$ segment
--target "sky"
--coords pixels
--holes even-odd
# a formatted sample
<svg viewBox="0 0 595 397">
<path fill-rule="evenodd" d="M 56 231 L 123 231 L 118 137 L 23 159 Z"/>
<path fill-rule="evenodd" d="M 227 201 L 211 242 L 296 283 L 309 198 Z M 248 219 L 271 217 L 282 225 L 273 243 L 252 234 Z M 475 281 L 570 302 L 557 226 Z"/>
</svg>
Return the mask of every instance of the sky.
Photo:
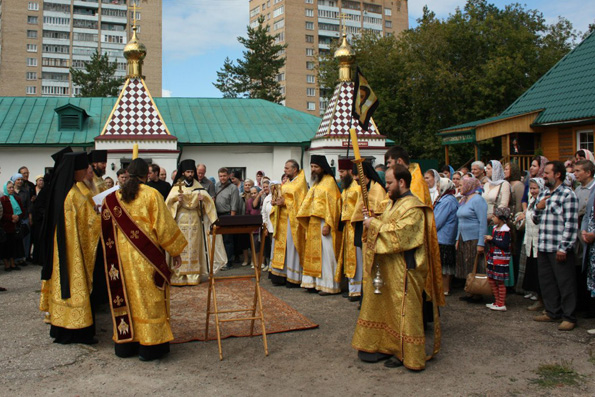
<svg viewBox="0 0 595 397">
<path fill-rule="evenodd" d="M 237 36 L 245 36 L 248 23 L 249 0 L 163 0 L 163 96 L 184 97 L 222 97 L 221 93 L 212 84 L 217 78 L 217 72 L 222 66 L 226 57 L 234 60 L 242 57 L 243 48 L 237 41 Z M 518 2 L 525 5 L 527 9 L 537 9 L 542 12 L 548 23 L 555 23 L 560 15 L 567 18 L 578 32 L 586 32 L 589 24 L 595 22 L 595 0 L 526 0 L 510 1 L 492 0 L 490 2 L 501 8 L 508 4 Z M 439 18 L 443 19 L 465 5 L 466 0 L 409 0 L 409 27 L 416 27 L 416 21 L 422 14 L 423 7 L 427 5 Z"/>
</svg>

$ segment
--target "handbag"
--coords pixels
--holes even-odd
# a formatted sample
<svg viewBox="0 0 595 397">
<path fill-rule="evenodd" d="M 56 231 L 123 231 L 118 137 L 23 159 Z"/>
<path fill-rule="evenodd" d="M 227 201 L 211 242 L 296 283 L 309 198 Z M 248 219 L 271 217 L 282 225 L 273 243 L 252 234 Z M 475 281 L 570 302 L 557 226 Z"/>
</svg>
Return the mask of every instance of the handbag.
<svg viewBox="0 0 595 397">
<path fill-rule="evenodd" d="M 473 271 L 467 275 L 466 282 L 464 290 L 469 294 L 474 295 L 492 295 L 492 290 L 488 280 L 487 274 L 477 273 L 478 260 L 480 255 L 476 255 L 474 263 Z"/>
<path fill-rule="evenodd" d="M 17 238 L 23 239 L 24 238 L 30 233 L 30 229 L 27 223 L 20 223 L 16 228 L 16 232 Z"/>
</svg>

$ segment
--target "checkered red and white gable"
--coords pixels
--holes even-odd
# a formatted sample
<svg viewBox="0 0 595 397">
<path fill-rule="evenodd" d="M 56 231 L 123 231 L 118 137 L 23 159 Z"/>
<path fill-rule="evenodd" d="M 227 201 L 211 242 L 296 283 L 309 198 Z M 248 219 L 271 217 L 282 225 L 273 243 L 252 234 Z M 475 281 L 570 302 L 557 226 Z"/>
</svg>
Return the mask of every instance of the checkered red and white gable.
<svg viewBox="0 0 595 397">
<path fill-rule="evenodd" d="M 144 82 L 141 78 L 130 78 L 127 81 L 114 107 L 111 115 L 107 122 L 101 135 L 108 136 L 153 137 L 169 136 L 170 134 Z"/>
<path fill-rule="evenodd" d="M 324 116 L 317 132 L 316 137 L 327 137 L 348 135 L 350 128 L 355 127 L 357 131 L 357 135 L 363 137 L 368 137 L 380 135 L 373 120 L 371 120 L 368 130 L 363 130 L 357 121 L 352 119 L 352 107 L 354 92 L 354 82 L 343 82 L 338 84 L 326 110 Z"/>
</svg>

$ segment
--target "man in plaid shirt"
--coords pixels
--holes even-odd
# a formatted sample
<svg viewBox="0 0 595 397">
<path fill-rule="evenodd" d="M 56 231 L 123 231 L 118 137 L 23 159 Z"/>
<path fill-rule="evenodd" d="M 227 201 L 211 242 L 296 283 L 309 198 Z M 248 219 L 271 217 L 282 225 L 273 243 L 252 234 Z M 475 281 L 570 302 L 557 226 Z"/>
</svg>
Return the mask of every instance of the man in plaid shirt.
<svg viewBox="0 0 595 397">
<path fill-rule="evenodd" d="M 538 197 L 534 218 L 535 223 L 539 225 L 538 256 L 538 274 L 542 296 L 547 314 L 535 317 L 534 321 L 545 322 L 556 322 L 563 319 L 558 329 L 562 331 L 569 331 L 575 328 L 576 322 L 575 311 L 577 300 L 574 245 L 577 239 L 578 221 L 578 201 L 574 192 L 563 184 L 566 176 L 566 170 L 563 163 L 558 161 L 553 161 L 546 164 L 544 177 L 546 187 L 550 190 L 541 193 Z"/>
</svg>

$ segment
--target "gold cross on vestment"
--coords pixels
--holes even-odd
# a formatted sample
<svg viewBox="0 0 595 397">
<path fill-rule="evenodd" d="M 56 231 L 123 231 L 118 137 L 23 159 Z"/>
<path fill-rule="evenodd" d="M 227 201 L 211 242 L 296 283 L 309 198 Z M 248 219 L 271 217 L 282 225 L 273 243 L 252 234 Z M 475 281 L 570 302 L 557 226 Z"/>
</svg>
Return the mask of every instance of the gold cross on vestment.
<svg viewBox="0 0 595 397">
<path fill-rule="evenodd" d="M 118 294 L 114 300 L 113 298 L 113 302 L 116 306 L 120 306 L 124 301 L 121 297 L 120 298 Z"/>
</svg>

